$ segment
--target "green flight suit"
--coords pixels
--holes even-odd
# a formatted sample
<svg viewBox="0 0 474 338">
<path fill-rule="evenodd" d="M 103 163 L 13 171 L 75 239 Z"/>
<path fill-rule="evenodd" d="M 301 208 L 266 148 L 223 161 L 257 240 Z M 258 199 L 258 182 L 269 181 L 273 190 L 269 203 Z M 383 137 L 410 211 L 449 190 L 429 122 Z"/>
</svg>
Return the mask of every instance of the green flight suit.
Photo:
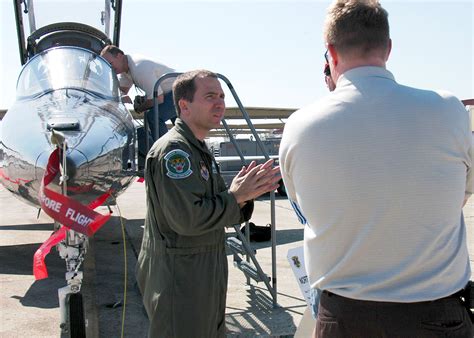
<svg viewBox="0 0 474 338">
<path fill-rule="evenodd" d="M 253 210 L 253 202 L 248 202 L 244 208 L 240 209 L 235 197 L 229 192 L 206 145 L 195 138 L 188 126 L 178 118 L 174 128 L 155 143 L 148 154 L 146 161 L 145 178 L 147 201 L 147 211 L 142 245 L 137 264 L 137 280 L 150 322 L 149 337 L 204 338 L 225 337 L 225 315 L 228 269 L 224 244 L 225 238 L 225 227 L 244 222 L 249 219 Z"/>
</svg>

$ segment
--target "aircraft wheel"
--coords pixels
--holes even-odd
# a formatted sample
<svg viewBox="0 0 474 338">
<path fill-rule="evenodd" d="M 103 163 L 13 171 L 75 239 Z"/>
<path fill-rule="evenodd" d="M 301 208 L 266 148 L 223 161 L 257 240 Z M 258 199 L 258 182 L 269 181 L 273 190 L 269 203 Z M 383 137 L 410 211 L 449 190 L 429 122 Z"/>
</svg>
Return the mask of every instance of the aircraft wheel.
<svg viewBox="0 0 474 338">
<path fill-rule="evenodd" d="M 281 180 L 277 183 L 279 183 L 279 188 L 278 186 L 277 190 L 280 196 L 285 197 L 287 196 L 286 188 L 284 184 L 282 179 L 279 179 Z"/>
<path fill-rule="evenodd" d="M 85 323 L 83 303 L 82 294 L 80 293 L 74 293 L 69 295 L 68 309 L 69 311 L 69 336 L 72 338 L 85 338 L 86 336 Z"/>
</svg>

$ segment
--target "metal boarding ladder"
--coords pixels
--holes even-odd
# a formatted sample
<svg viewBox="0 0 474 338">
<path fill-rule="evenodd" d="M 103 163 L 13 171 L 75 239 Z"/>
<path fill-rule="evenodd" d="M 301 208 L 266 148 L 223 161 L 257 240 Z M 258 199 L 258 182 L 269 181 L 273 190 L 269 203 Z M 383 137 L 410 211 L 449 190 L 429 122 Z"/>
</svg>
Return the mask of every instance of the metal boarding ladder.
<svg viewBox="0 0 474 338">
<path fill-rule="evenodd" d="M 277 300 L 277 282 L 276 259 L 276 228 L 275 205 L 275 193 L 271 191 L 270 195 L 271 239 L 272 277 L 268 277 L 263 271 L 255 256 L 256 252 L 250 246 L 250 233 L 249 222 L 246 222 L 246 236 L 241 232 L 238 224 L 233 225 L 238 238 L 232 237 L 228 238 L 226 243 L 232 252 L 234 257 L 234 265 L 242 271 L 247 279 L 247 284 L 250 285 L 250 279 L 254 279 L 257 283 L 263 281 L 269 292 L 272 298 L 274 308 L 278 307 Z M 255 129 L 248 114 L 242 104 L 231 82 L 223 75 L 216 73 L 217 77 L 221 80 L 226 83 L 236 102 L 256 141 L 266 160 L 270 159 L 269 155 Z M 176 77 L 183 73 L 175 72 L 165 74 L 159 78 L 155 84 L 153 92 L 153 101 L 154 117 L 155 135 L 159 135 L 159 118 L 158 89 L 161 83 L 165 80 Z M 241 160 L 242 165 L 246 164 L 245 157 L 239 147 L 224 117 L 222 123 Z M 147 120 L 145 114 L 144 123 L 144 130 L 148 130 Z M 146 147 L 147 151 L 150 149 L 149 140 L 146 136 Z M 245 261 L 238 255 L 245 255 Z"/>
</svg>

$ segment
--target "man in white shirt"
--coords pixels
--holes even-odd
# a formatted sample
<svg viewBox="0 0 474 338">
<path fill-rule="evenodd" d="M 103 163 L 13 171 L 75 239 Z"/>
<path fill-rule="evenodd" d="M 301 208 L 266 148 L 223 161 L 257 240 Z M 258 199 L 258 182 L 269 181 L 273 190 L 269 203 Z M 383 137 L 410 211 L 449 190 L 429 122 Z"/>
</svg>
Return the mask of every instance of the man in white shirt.
<svg viewBox="0 0 474 338">
<path fill-rule="evenodd" d="M 122 97 L 124 103 L 132 103 L 132 100 L 127 95 L 133 84 L 146 94 L 142 97 L 135 97 L 134 110 L 140 113 L 146 111 L 146 116 L 150 129 L 151 136 L 153 141 L 164 135 L 168 130 L 166 126 L 166 121 L 170 120 L 174 123 L 176 115 L 172 94 L 172 86 L 174 79 L 168 79 L 161 83 L 158 89 L 159 117 L 158 136 L 155 132 L 155 122 L 153 106 L 153 92 L 156 81 L 163 75 L 167 73 L 175 72 L 175 70 L 159 62 L 152 60 L 140 55 L 127 55 L 120 49 L 113 45 L 107 45 L 101 52 L 101 56 L 105 58 L 111 65 L 118 75 L 120 85 L 120 89 L 125 96 Z M 139 143 L 144 143 L 144 134 L 139 133 Z"/>
<path fill-rule="evenodd" d="M 468 113 L 461 102 L 449 93 L 416 89 L 398 84 L 385 66 L 392 47 L 389 33 L 388 14 L 376 0 L 337 0 L 329 7 L 324 35 L 328 52 L 330 75 L 337 88 L 327 96 L 293 114 L 286 124 L 280 148 L 280 166 L 287 193 L 305 228 L 304 240 L 306 267 L 312 288 L 322 290 L 314 336 L 319 337 L 378 337 L 382 336 L 421 337 L 450 334 L 456 337 L 472 337 L 472 326 L 466 310 L 461 303 L 460 292 L 466 286 L 471 274 L 462 208 L 474 190 L 473 147 Z"/>
</svg>

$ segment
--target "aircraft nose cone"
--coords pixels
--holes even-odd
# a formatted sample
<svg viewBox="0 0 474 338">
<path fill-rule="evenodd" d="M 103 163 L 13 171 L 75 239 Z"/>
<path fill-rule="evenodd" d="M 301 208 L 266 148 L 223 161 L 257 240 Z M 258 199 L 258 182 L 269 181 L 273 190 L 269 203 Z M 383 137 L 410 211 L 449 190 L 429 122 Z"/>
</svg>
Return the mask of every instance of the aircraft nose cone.
<svg viewBox="0 0 474 338">
<path fill-rule="evenodd" d="M 88 161 L 85 155 L 81 152 L 75 149 L 69 149 L 66 153 L 66 173 L 68 180 L 68 184 L 75 184 L 77 181 L 86 180 L 88 176 Z M 48 160 L 52 152 L 43 152 L 39 156 L 35 166 L 35 171 L 36 179 L 40 180 L 43 178 L 46 168 L 48 165 Z M 60 175 L 52 182 L 58 184 Z M 63 160 L 61 156 L 59 161 L 61 166 Z"/>
</svg>

